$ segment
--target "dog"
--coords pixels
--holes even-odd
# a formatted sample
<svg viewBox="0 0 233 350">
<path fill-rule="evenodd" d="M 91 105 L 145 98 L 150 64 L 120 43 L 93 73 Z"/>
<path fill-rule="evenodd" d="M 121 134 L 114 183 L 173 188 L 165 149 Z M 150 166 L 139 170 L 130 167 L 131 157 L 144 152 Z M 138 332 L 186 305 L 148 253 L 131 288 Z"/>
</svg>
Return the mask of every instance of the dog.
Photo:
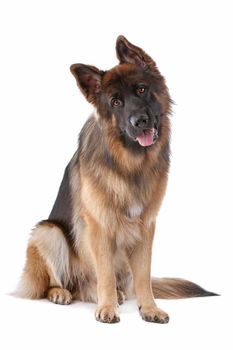
<svg viewBox="0 0 233 350">
<path fill-rule="evenodd" d="M 153 59 L 140 48 L 132 44 L 124 36 L 118 36 L 116 44 L 116 52 L 120 63 L 110 70 L 102 71 L 93 66 L 81 64 L 73 64 L 70 68 L 82 93 L 94 107 L 94 111 L 81 130 L 78 148 L 67 167 L 54 205 L 48 219 L 38 223 L 32 232 L 28 245 L 26 264 L 19 284 L 18 296 L 34 299 L 47 298 L 52 302 L 65 305 L 70 304 L 72 300 L 88 301 L 97 303 L 95 316 L 98 321 L 109 323 L 119 322 L 118 305 L 123 303 L 126 298 L 136 297 L 140 314 L 143 320 L 158 323 L 167 323 L 170 317 L 156 305 L 154 298 L 180 298 L 216 295 L 187 280 L 168 278 L 150 278 L 151 258 L 156 219 L 166 188 L 168 176 L 170 152 L 170 128 L 171 100 L 165 81 Z"/>
</svg>

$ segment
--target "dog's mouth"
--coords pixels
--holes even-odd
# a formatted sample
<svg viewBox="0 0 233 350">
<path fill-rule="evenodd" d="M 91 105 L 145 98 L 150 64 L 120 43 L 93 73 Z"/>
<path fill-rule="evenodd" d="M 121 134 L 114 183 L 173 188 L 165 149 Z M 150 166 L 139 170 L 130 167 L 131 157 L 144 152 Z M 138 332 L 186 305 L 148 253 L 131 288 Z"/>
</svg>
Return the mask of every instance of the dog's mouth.
<svg viewBox="0 0 233 350">
<path fill-rule="evenodd" d="M 153 145 L 157 140 L 158 138 L 158 132 L 155 128 L 152 128 L 148 129 L 144 129 L 140 135 L 135 138 L 135 139 L 141 146 L 145 147 Z"/>
</svg>

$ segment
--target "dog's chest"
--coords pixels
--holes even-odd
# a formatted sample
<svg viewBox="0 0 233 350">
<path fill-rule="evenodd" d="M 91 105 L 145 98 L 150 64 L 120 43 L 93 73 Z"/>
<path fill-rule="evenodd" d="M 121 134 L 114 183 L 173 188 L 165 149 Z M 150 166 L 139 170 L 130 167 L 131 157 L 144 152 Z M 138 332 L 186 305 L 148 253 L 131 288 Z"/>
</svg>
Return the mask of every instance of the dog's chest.
<svg viewBox="0 0 233 350">
<path fill-rule="evenodd" d="M 127 215 L 133 218 L 141 215 L 145 206 L 147 205 L 147 202 L 151 200 L 151 182 L 149 182 L 144 178 L 143 174 L 140 176 L 133 176 L 123 177 L 113 172 L 105 173 L 106 176 L 101 178 L 101 185 L 105 188 L 105 193 L 110 201 L 112 206 L 116 206 L 117 209 L 121 208 L 125 208 Z"/>
</svg>

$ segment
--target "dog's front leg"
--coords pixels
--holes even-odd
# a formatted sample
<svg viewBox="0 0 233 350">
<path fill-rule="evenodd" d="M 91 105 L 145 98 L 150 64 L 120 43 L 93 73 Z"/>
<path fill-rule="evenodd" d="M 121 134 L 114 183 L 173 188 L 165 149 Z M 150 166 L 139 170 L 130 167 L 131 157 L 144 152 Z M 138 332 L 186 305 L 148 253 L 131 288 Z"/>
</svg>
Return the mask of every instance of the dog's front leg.
<svg viewBox="0 0 233 350">
<path fill-rule="evenodd" d="M 158 308 L 154 300 L 151 285 L 151 262 L 152 246 L 155 226 L 156 225 L 152 224 L 149 229 L 145 229 L 143 233 L 142 240 L 138 242 L 130 258 L 130 263 L 133 275 L 135 292 L 140 313 L 142 317 L 145 321 L 161 323 L 166 323 L 169 321 L 169 317 L 165 312 Z"/>
<path fill-rule="evenodd" d="M 115 323 L 120 321 L 117 310 L 118 303 L 117 301 L 117 297 L 116 280 L 114 266 L 114 246 L 113 241 L 108 232 L 106 232 L 96 223 L 90 227 L 88 234 L 90 249 L 93 260 L 93 264 L 95 269 L 97 281 L 97 293 L 98 303 L 95 315 L 97 320 L 106 323 Z"/>
</svg>

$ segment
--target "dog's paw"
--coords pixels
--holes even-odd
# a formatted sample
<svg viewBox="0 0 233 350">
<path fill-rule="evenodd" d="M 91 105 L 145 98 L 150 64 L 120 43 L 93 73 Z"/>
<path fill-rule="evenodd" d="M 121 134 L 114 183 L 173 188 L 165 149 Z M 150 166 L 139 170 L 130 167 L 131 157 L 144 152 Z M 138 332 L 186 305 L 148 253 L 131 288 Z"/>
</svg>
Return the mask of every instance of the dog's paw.
<svg viewBox="0 0 233 350">
<path fill-rule="evenodd" d="M 169 317 L 167 313 L 155 306 L 146 307 L 140 306 L 142 307 L 139 307 L 140 314 L 143 320 L 148 321 L 146 322 L 151 322 L 164 324 L 169 322 Z"/>
<path fill-rule="evenodd" d="M 118 304 L 121 305 L 123 304 L 126 299 L 126 297 L 124 293 L 120 290 L 117 289 L 117 294 Z"/>
<path fill-rule="evenodd" d="M 105 323 L 116 323 L 120 321 L 119 314 L 118 316 L 117 308 L 111 305 L 106 305 L 102 306 L 98 306 L 95 314 L 96 320 Z"/>
<path fill-rule="evenodd" d="M 72 300 L 72 296 L 70 292 L 66 289 L 56 287 L 49 289 L 47 295 L 48 300 L 49 300 L 54 303 L 64 305 L 68 305 L 70 304 Z"/>
</svg>

